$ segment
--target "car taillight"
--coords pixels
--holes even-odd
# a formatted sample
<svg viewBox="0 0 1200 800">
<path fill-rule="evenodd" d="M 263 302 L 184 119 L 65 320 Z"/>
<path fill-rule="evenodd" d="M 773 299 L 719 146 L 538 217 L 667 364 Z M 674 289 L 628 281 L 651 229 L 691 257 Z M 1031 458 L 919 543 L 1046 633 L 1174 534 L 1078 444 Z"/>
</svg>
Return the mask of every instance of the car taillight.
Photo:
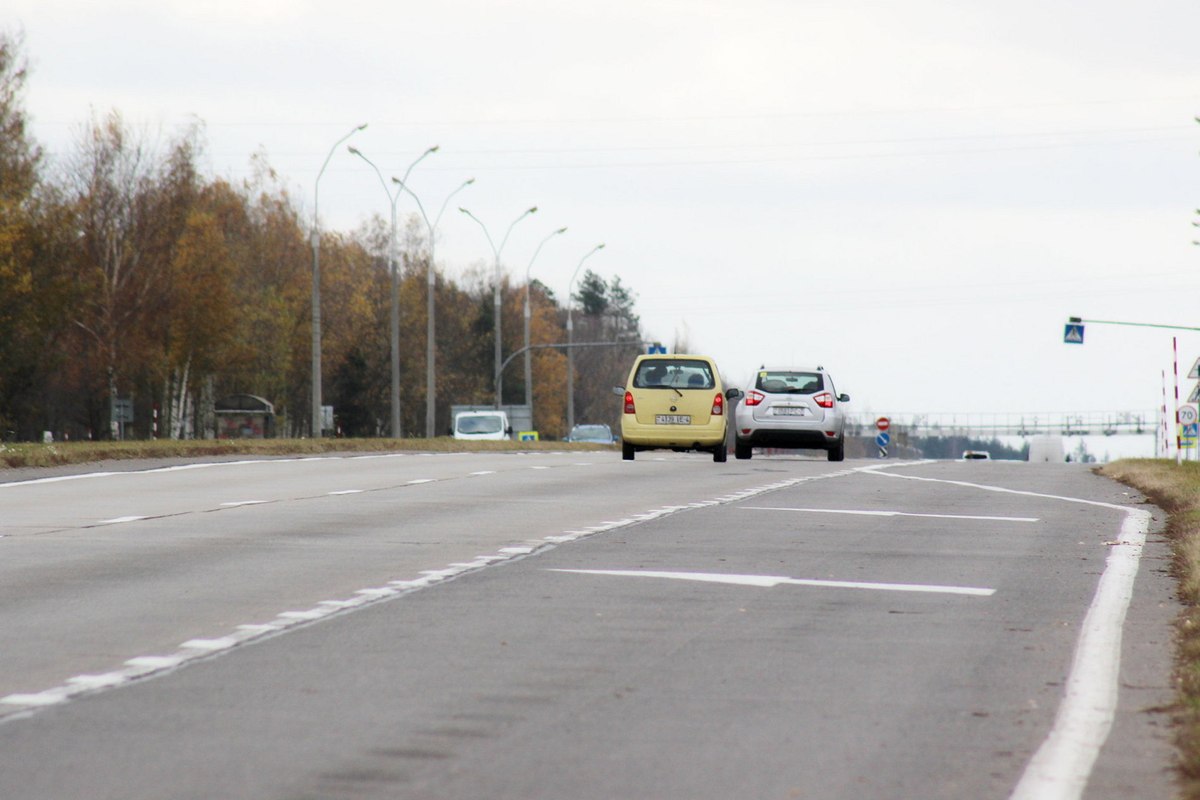
<svg viewBox="0 0 1200 800">
<path fill-rule="evenodd" d="M 714 416 L 718 416 L 723 415 L 724 403 L 724 398 L 719 392 L 714 398 L 711 413 Z"/>
<path fill-rule="evenodd" d="M 827 409 L 834 407 L 834 398 L 832 394 L 827 392 L 823 392 L 814 396 L 814 400 L 819 407 Z"/>
<path fill-rule="evenodd" d="M 743 401 L 746 406 L 757 406 L 765 399 L 765 395 L 757 391 L 751 390 L 746 393 L 744 401 Z"/>
<path fill-rule="evenodd" d="M 631 392 L 627 391 L 624 397 L 624 413 L 629 414 L 636 414 L 633 396 Z"/>
</svg>

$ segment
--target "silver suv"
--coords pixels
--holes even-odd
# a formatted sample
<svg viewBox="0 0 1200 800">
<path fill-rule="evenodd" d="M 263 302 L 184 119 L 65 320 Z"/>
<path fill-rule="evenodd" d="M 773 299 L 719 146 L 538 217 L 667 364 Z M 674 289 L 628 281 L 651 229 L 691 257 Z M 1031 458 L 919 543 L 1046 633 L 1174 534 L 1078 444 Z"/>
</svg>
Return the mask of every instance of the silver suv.
<svg viewBox="0 0 1200 800">
<path fill-rule="evenodd" d="M 820 366 L 813 368 L 768 368 L 764 366 L 757 371 L 755 377 L 735 411 L 735 455 L 737 459 L 750 459 L 754 447 L 825 449 L 829 461 L 842 461 L 844 457 L 844 416 L 840 404 L 849 402 L 849 395 L 837 393 L 831 378 Z"/>
</svg>

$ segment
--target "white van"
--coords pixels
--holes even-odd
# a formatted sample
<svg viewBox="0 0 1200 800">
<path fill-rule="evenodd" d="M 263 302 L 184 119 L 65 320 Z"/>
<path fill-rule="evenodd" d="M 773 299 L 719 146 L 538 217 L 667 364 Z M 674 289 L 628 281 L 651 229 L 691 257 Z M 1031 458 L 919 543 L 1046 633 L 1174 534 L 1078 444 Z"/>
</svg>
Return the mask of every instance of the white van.
<svg viewBox="0 0 1200 800">
<path fill-rule="evenodd" d="M 476 410 L 459 412 L 455 417 L 452 432 L 453 438 L 461 440 L 479 440 L 498 441 L 510 439 L 512 431 L 506 412 L 501 410 Z"/>
</svg>

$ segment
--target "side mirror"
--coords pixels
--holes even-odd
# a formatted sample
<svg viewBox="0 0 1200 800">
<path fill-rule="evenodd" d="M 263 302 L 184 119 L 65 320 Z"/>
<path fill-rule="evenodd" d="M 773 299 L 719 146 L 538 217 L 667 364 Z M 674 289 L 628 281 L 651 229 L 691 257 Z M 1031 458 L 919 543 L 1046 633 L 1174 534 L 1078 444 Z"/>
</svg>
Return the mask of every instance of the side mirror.
<svg viewBox="0 0 1200 800">
<path fill-rule="evenodd" d="M 850 402 L 850 396 L 844 393 L 838 396 L 838 401 L 844 403 Z"/>
<path fill-rule="evenodd" d="M 624 387 L 613 386 L 612 389 L 613 394 L 618 395 L 616 396 L 624 397 L 625 391 Z"/>
<path fill-rule="evenodd" d="M 726 400 L 732 401 L 739 400 L 744 396 L 744 392 L 742 390 L 735 388 L 730 388 L 725 393 Z"/>
<path fill-rule="evenodd" d="M 507 436 L 511 436 L 513 432 L 513 430 L 511 426 L 505 428 L 505 433 Z"/>
</svg>

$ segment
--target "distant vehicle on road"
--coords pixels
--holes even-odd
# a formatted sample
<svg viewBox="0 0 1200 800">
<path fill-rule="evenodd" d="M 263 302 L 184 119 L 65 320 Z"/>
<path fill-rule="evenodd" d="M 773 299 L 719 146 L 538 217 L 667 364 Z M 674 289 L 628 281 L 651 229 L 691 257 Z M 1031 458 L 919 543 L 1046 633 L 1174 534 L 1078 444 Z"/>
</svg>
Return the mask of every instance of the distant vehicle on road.
<svg viewBox="0 0 1200 800">
<path fill-rule="evenodd" d="M 505 440 L 511 437 L 512 431 L 506 412 L 501 410 L 481 410 L 477 411 L 462 411 L 455 416 L 452 431 L 453 438 L 461 440 Z"/>
<path fill-rule="evenodd" d="M 962 453 L 962 460 L 991 460 L 990 452 L 985 450 L 967 450 Z"/>
<path fill-rule="evenodd" d="M 629 373 L 623 393 L 623 412 L 621 422 L 622 455 L 624 460 L 633 460 L 637 451 L 653 449 L 668 449 L 680 452 L 697 450 L 712 453 L 714 462 L 725 462 L 727 458 L 727 401 L 736 401 L 742 392 L 735 388 L 724 390 L 717 366 L 710 357 L 699 355 L 644 355 L 637 358 Z"/>
<path fill-rule="evenodd" d="M 849 395 L 837 393 L 831 378 L 822 367 L 763 367 L 758 370 L 735 414 L 735 456 L 739 459 L 751 459 L 753 447 L 825 449 L 829 461 L 844 461 L 844 416 L 840 404 L 849 402 Z"/>
<path fill-rule="evenodd" d="M 579 442 L 609 444 L 613 443 L 617 440 L 608 424 L 576 424 L 565 439 L 569 442 Z"/>
</svg>

